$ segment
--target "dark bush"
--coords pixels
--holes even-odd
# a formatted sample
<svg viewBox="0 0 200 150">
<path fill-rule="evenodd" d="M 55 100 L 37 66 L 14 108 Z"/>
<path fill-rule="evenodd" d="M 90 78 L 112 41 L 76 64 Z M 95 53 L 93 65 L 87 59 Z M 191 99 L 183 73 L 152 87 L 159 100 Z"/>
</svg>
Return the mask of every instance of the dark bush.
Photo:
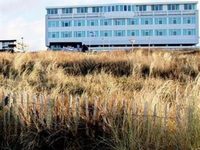
<svg viewBox="0 0 200 150">
<path fill-rule="evenodd" d="M 115 76 L 130 76 L 132 73 L 133 68 L 132 64 L 128 61 L 124 61 L 108 62 L 100 62 L 90 59 L 85 59 L 81 61 L 71 62 L 67 62 L 58 64 L 58 67 L 62 67 L 64 70 L 66 74 L 75 75 L 82 75 L 84 76 L 88 74 L 99 73 L 102 71 L 106 72 L 107 73 L 111 74 Z"/>
</svg>

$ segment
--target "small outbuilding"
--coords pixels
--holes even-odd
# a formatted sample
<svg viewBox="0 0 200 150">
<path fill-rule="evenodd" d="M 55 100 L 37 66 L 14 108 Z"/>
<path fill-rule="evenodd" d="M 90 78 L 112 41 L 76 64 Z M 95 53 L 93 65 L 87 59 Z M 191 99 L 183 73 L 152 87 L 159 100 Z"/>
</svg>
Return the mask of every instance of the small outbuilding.
<svg viewBox="0 0 200 150">
<path fill-rule="evenodd" d="M 17 42 L 16 44 L 17 40 L 0 40 L 0 52 L 9 51 L 10 52 L 14 52 L 15 49 L 17 45 Z"/>
</svg>

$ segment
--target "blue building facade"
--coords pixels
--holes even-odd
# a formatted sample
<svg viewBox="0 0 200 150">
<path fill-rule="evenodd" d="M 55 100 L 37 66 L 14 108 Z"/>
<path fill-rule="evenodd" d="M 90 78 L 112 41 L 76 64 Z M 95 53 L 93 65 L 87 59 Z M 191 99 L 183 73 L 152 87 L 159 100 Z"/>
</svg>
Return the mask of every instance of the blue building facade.
<svg viewBox="0 0 200 150">
<path fill-rule="evenodd" d="M 159 3 L 137 4 L 114 4 L 98 5 L 84 6 L 50 7 L 47 8 L 46 23 L 46 46 L 52 49 L 62 49 L 68 46 L 79 47 L 83 44 L 93 47 L 129 47 L 133 44 L 136 46 L 149 46 L 147 45 L 156 46 L 195 46 L 199 40 L 199 12 L 197 8 L 197 1 L 190 2 L 172 3 Z"/>
</svg>

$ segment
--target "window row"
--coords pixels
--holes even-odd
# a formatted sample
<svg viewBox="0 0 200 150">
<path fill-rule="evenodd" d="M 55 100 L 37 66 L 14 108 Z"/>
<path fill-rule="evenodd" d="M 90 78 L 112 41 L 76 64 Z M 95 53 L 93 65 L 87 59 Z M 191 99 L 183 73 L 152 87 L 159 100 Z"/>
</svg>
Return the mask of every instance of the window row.
<svg viewBox="0 0 200 150">
<path fill-rule="evenodd" d="M 99 20 L 95 19 L 89 20 L 78 20 L 70 21 L 72 20 L 58 21 L 49 21 L 48 23 L 48 27 L 69 27 L 76 26 L 74 27 L 83 26 L 108 26 L 117 25 L 115 26 L 124 25 L 144 25 L 161 24 L 195 24 L 196 22 L 196 17 L 170 17 L 168 18 L 164 17 L 161 17 L 157 18 L 144 18 L 122 19 L 103 19 Z"/>
<path fill-rule="evenodd" d="M 196 29 L 168 29 L 170 30 L 164 29 L 159 29 L 155 30 L 149 29 L 145 29 L 147 30 L 113 30 L 115 31 L 110 30 L 94 31 L 78 31 L 72 32 L 72 31 L 54 32 L 49 32 L 48 34 L 48 38 L 69 38 L 74 37 L 78 38 L 83 37 L 116 37 L 133 36 L 170 36 L 181 36 L 179 35 L 189 36 L 196 35 Z"/>
<path fill-rule="evenodd" d="M 79 7 L 75 9 L 71 8 L 62 8 L 62 14 L 82 13 L 87 13 L 89 12 L 89 8 L 91 8 L 93 13 L 110 12 L 127 11 L 147 11 L 147 9 L 148 5 L 114 5 L 112 6 L 106 6 L 88 7 Z M 151 5 L 149 11 L 163 11 L 164 9 L 164 5 L 160 4 L 154 4 L 156 5 Z M 176 10 L 180 10 L 181 4 L 168 4 L 167 6 L 167 10 L 171 11 Z M 194 3 L 191 3 L 187 4 L 183 4 L 184 11 L 185 10 L 195 10 L 196 8 L 196 4 Z M 47 9 L 47 13 L 50 14 L 58 14 L 58 9 L 54 8 L 52 9 Z"/>
</svg>

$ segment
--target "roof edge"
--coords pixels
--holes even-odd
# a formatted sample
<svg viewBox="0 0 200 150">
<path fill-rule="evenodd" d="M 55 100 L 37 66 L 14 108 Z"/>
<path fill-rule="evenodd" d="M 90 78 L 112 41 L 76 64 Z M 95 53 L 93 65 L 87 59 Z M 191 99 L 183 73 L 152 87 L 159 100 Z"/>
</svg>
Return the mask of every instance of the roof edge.
<svg viewBox="0 0 200 150">
<path fill-rule="evenodd" d="M 190 3 L 194 3 L 198 4 L 200 2 L 198 1 L 173 1 L 169 2 L 145 2 L 139 3 L 141 2 L 137 3 L 111 3 L 95 4 L 90 4 L 86 5 L 88 4 L 80 5 L 73 5 L 57 6 L 50 6 L 46 7 L 46 9 L 53 8 L 70 8 L 85 7 L 92 7 L 103 6 L 118 5 L 147 5 L 162 4 L 182 4 L 187 3 L 185 4 Z"/>
<path fill-rule="evenodd" d="M 0 42 L 13 42 L 18 41 L 13 39 L 11 40 L 0 40 Z"/>
</svg>

